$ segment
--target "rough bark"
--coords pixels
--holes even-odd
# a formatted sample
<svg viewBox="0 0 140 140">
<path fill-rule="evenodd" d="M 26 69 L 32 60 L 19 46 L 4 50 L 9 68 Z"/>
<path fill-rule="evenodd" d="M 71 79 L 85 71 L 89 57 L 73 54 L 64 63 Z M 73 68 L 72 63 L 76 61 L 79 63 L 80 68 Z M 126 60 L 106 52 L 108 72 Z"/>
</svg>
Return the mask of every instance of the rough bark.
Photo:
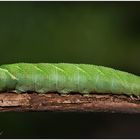
<svg viewBox="0 0 140 140">
<path fill-rule="evenodd" d="M 80 112 L 78 111 L 85 112 L 89 111 L 96 112 L 111 112 L 130 113 L 140 113 L 140 99 L 135 97 L 129 97 L 122 95 L 97 94 L 93 94 L 84 96 L 79 94 L 63 95 L 64 96 L 54 93 L 41 94 L 31 93 L 18 94 L 16 93 L 1 93 L 0 96 L 0 112 L 13 111 L 19 112 L 32 111 L 63 111 L 67 112 L 72 111 Z"/>
</svg>

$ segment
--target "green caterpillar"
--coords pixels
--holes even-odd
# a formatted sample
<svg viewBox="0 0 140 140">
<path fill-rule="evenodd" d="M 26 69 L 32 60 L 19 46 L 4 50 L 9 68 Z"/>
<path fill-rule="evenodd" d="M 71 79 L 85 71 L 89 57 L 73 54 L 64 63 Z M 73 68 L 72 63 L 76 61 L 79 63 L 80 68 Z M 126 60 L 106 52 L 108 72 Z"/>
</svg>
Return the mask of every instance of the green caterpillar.
<svg viewBox="0 0 140 140">
<path fill-rule="evenodd" d="M 33 91 L 32 92 L 42 93 L 53 92 L 57 92 L 61 94 L 67 94 L 71 92 L 77 92 L 82 94 L 95 93 L 106 93 L 119 94 L 134 95 L 139 96 L 140 94 L 140 77 L 136 76 L 136 75 L 106 67 L 86 64 L 77 64 L 59 63 L 55 64 L 47 63 L 38 63 L 34 64 L 28 63 L 18 63 L 14 64 L 0 65 L 0 91 L 14 91 L 18 93 Z"/>
</svg>

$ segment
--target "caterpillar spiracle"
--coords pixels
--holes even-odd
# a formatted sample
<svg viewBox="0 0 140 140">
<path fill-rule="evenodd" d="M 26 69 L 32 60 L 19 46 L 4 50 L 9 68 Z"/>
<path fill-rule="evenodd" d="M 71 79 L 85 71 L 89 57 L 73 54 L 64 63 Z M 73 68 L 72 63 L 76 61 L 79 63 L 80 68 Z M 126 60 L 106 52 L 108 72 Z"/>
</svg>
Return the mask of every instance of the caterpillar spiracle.
<svg viewBox="0 0 140 140">
<path fill-rule="evenodd" d="M 121 71 L 106 67 L 87 64 L 79 64 L 59 63 L 17 63 L 13 64 L 9 64 L 1 65 L 0 68 L 0 91 L 14 91 L 18 93 L 33 91 L 32 92 L 42 93 L 53 92 L 57 92 L 61 94 L 68 94 L 72 92 L 77 92 L 82 94 L 95 93 L 106 93 L 119 94 L 134 95 L 139 96 L 140 94 L 140 77 L 133 74 Z"/>
</svg>

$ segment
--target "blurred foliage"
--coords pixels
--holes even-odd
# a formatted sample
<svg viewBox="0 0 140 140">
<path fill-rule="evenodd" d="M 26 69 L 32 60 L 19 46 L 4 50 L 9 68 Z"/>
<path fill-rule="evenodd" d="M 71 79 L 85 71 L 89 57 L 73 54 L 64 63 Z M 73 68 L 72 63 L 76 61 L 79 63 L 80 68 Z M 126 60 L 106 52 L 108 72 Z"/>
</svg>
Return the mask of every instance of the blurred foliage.
<svg viewBox="0 0 140 140">
<path fill-rule="evenodd" d="M 140 66 L 138 61 L 140 49 L 140 2 L 0 2 L 0 64 L 20 62 L 59 62 L 82 63 L 88 63 L 107 66 L 134 73 L 140 75 Z M 105 132 L 102 128 L 105 122 L 104 118 L 97 119 L 98 115 L 70 114 L 67 116 L 63 114 L 45 113 L 1 113 L 0 120 L 0 131 L 4 131 L 0 137 L 5 138 L 24 138 L 28 137 L 31 138 L 52 137 L 56 138 L 59 136 L 67 138 L 66 135 L 70 138 L 73 136 L 81 138 L 94 137 L 98 137 L 99 133 Z M 105 135 L 109 137 L 109 132 Z M 82 129 L 85 133 L 85 137 L 82 131 Z M 113 122 L 116 126 L 118 123 Z M 114 125 L 114 133 L 116 128 Z M 128 133 L 129 131 L 123 127 Z M 88 119 L 92 122 L 87 121 Z M 94 136 L 89 134 L 94 134 Z M 96 134 L 92 132 L 96 132 Z"/>
</svg>

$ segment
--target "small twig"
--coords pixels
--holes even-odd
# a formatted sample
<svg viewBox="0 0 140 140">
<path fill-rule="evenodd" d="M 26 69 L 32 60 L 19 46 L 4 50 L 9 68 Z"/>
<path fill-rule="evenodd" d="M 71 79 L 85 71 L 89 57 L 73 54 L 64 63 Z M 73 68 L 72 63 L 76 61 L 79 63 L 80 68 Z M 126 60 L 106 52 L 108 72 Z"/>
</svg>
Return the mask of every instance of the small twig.
<svg viewBox="0 0 140 140">
<path fill-rule="evenodd" d="M 122 95 L 97 94 L 93 94 L 86 96 L 85 96 L 78 94 L 74 94 L 63 96 L 53 93 L 42 94 L 30 93 L 32 94 L 26 93 L 22 94 L 12 93 L 1 93 L 0 96 L 0 112 L 11 111 L 21 112 L 30 111 L 63 111 L 67 112 L 72 111 L 80 111 L 85 112 L 89 111 L 96 112 L 112 112 L 131 113 L 140 113 L 140 99 L 138 98 L 133 97 L 133 98 Z"/>
</svg>

